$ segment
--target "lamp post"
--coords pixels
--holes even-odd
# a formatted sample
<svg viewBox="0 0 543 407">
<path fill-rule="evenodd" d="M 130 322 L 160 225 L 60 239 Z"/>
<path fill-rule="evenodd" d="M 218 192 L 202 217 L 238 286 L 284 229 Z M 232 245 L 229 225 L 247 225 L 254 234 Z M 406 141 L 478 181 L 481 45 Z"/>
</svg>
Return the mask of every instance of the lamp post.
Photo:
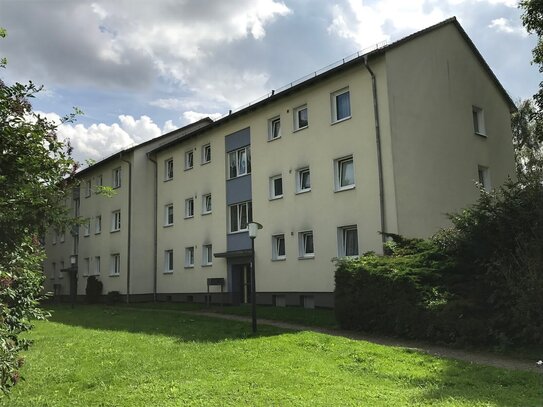
<svg viewBox="0 0 543 407">
<path fill-rule="evenodd" d="M 256 222 L 252 222 L 248 224 L 248 230 L 251 241 L 251 291 L 252 313 L 252 330 L 254 334 L 257 330 L 256 311 L 256 293 L 255 270 L 255 257 L 254 240 L 257 235 L 257 231 L 263 227 L 262 225 Z"/>
<path fill-rule="evenodd" d="M 70 270 L 69 272 L 70 286 L 71 308 L 74 308 L 76 300 L 77 294 L 77 267 L 78 255 L 74 254 L 70 256 Z"/>
</svg>

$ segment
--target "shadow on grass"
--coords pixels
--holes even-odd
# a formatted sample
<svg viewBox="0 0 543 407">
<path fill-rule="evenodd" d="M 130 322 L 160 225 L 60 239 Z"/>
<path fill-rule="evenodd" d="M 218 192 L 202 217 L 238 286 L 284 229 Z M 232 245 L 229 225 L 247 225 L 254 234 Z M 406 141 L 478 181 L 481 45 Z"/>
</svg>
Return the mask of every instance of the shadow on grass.
<svg viewBox="0 0 543 407">
<path fill-rule="evenodd" d="M 151 310 L 143 309 L 139 310 L 127 309 L 123 307 L 99 305 L 78 305 L 73 309 L 68 305 L 48 305 L 44 307 L 50 310 L 52 315 L 48 321 L 62 324 L 97 330 L 122 331 L 132 333 L 152 335 L 162 335 L 176 338 L 181 342 L 220 342 L 226 340 L 241 339 L 279 335 L 286 331 L 274 327 L 259 325 L 257 335 L 253 335 L 250 323 L 218 319 L 201 316 L 195 316 L 169 311 L 165 312 L 155 309 Z"/>
</svg>

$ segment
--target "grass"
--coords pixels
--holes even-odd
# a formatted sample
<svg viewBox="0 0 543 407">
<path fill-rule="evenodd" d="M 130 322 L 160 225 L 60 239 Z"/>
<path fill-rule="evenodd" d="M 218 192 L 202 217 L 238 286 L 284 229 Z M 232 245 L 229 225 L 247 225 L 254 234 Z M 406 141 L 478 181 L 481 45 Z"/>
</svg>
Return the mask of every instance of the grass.
<svg viewBox="0 0 543 407">
<path fill-rule="evenodd" d="M 433 357 L 417 352 L 309 332 L 293 333 L 262 325 L 257 337 L 250 336 L 250 324 L 202 317 L 195 317 L 156 310 L 131 310 L 120 307 L 80 306 L 74 310 L 63 306 L 56 306 L 50 321 L 38 322 L 30 335 L 36 342 L 26 356 L 27 362 L 22 371 L 26 380 L 17 386 L 9 399 L 0 399 L 7 406 L 177 406 L 181 405 L 208 406 L 284 406 L 540 406 L 543 399 L 541 375 L 486 367 Z"/>
</svg>

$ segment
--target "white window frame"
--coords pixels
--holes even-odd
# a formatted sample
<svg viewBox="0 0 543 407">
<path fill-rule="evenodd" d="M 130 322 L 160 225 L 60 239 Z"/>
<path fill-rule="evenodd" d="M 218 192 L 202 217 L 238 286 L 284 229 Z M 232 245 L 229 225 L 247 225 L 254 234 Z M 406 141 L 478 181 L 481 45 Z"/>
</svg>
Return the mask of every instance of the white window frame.
<svg viewBox="0 0 543 407">
<path fill-rule="evenodd" d="M 164 225 L 165 227 L 174 225 L 174 219 L 173 204 L 166 204 L 164 208 Z"/>
<path fill-rule="evenodd" d="M 57 242 L 58 231 L 53 231 L 52 236 L 52 243 L 54 246 Z"/>
<path fill-rule="evenodd" d="M 83 228 L 84 236 L 86 237 L 90 236 L 90 218 L 86 218 L 85 221 L 84 225 L 83 223 Z"/>
<path fill-rule="evenodd" d="M 91 181 L 90 179 L 85 181 L 85 197 L 87 198 L 91 196 L 91 192 L 92 184 L 91 186 Z"/>
<path fill-rule="evenodd" d="M 353 189 L 356 184 L 354 174 L 355 174 L 354 159 L 352 155 L 344 157 L 334 160 L 335 182 L 335 190 L 338 191 Z M 353 183 L 349 184 L 343 185 L 342 184 L 343 173 L 345 170 L 343 165 L 349 162 L 353 163 L 352 164 L 353 178 Z"/>
<path fill-rule="evenodd" d="M 286 244 L 285 235 L 283 234 L 279 234 L 277 235 L 273 235 L 272 238 L 272 260 L 285 260 L 286 258 Z M 283 242 L 283 249 L 284 253 L 282 254 L 280 253 L 281 239 Z"/>
<path fill-rule="evenodd" d="M 96 176 L 96 186 L 102 186 L 103 184 L 103 177 L 101 173 L 100 175 Z"/>
<path fill-rule="evenodd" d="M 118 167 L 112 170 L 112 187 L 115 188 L 120 188 L 122 183 L 122 172 L 121 167 Z"/>
<path fill-rule="evenodd" d="M 100 256 L 95 256 L 94 259 L 94 275 L 100 275 L 101 272 L 100 267 Z"/>
<path fill-rule="evenodd" d="M 332 118 L 332 123 L 337 123 L 351 118 L 351 112 L 350 93 L 349 88 L 344 88 L 332 93 L 331 96 Z M 339 112 L 338 111 L 338 104 L 337 102 L 339 97 L 344 95 L 347 94 L 349 103 L 349 110 L 348 115 L 342 117 L 338 117 Z"/>
<path fill-rule="evenodd" d="M 227 153 L 227 169 L 228 179 L 231 179 L 247 175 L 251 173 L 251 155 L 250 146 L 247 146 L 231 151 Z M 244 173 L 240 172 L 240 168 L 244 167 Z M 232 174 L 232 169 L 236 170 L 233 176 Z"/>
<path fill-rule="evenodd" d="M 174 269 L 174 251 L 171 249 L 164 251 L 164 273 L 173 273 Z"/>
<path fill-rule="evenodd" d="M 194 216 L 194 198 L 189 198 L 185 200 L 185 219 L 193 218 Z"/>
<path fill-rule="evenodd" d="M 164 180 L 167 181 L 173 179 L 174 175 L 174 165 L 173 158 L 170 158 L 164 161 Z"/>
<path fill-rule="evenodd" d="M 349 226 L 343 226 L 338 228 L 338 257 L 355 257 L 359 256 L 359 252 L 358 233 L 357 225 L 351 225 Z M 348 234 L 354 231 L 355 232 L 356 240 L 356 253 L 347 253 L 347 242 Z"/>
<path fill-rule="evenodd" d="M 201 159 L 202 165 L 206 164 L 211 162 L 212 157 L 211 152 L 211 147 L 210 143 L 209 143 L 202 146 L 202 155 Z"/>
<path fill-rule="evenodd" d="M 185 164 L 184 168 L 185 170 L 189 170 L 193 168 L 194 166 L 194 152 L 191 148 L 191 150 L 185 152 Z"/>
<path fill-rule="evenodd" d="M 120 275 L 121 267 L 120 254 L 118 253 L 113 253 L 115 254 L 111 254 L 110 261 L 110 276 L 118 276 Z"/>
<path fill-rule="evenodd" d="M 295 175 L 296 177 L 296 193 L 303 193 L 310 192 L 311 190 L 311 174 L 310 169 L 309 167 L 305 167 L 297 170 Z M 309 187 L 305 188 L 303 186 L 303 174 L 304 174 L 307 173 L 309 178 Z"/>
<path fill-rule="evenodd" d="M 64 243 L 65 241 L 65 231 L 61 231 L 63 232 L 60 232 L 59 237 L 59 241 L 60 243 Z"/>
<path fill-rule="evenodd" d="M 244 232 L 248 230 L 248 225 L 252 220 L 252 201 L 247 201 L 231 205 L 228 208 L 229 225 L 228 229 L 230 234 L 235 233 Z M 232 215 L 232 209 L 235 209 L 236 213 L 236 219 L 237 229 L 233 230 Z M 243 212 L 242 207 L 245 206 L 245 212 L 246 216 L 243 220 Z M 246 224 L 244 228 L 240 228 L 244 220 Z"/>
<path fill-rule="evenodd" d="M 193 268 L 194 266 L 194 246 L 190 246 L 192 247 L 186 247 L 185 250 L 185 268 Z"/>
<path fill-rule="evenodd" d="M 299 258 L 305 259 L 306 258 L 313 258 L 315 255 L 314 240 L 314 236 L 313 231 L 309 230 L 311 231 L 305 231 L 299 232 L 298 236 L 299 242 Z M 311 252 L 308 251 L 308 239 L 310 235 L 311 239 L 313 251 Z"/>
<path fill-rule="evenodd" d="M 111 223 L 111 232 L 115 232 L 120 231 L 121 227 L 121 211 L 119 210 L 117 210 L 112 212 Z"/>
<path fill-rule="evenodd" d="M 65 267 L 65 263 L 64 261 L 60 261 L 60 264 L 58 276 L 59 279 L 63 279 L 64 275 L 63 277 L 63 273 L 62 269 L 63 271 Z"/>
<path fill-rule="evenodd" d="M 283 183 L 283 178 L 281 174 L 269 178 L 269 188 L 270 200 L 279 199 L 283 197 L 283 192 L 284 188 Z M 276 182 L 278 180 L 282 181 L 281 182 L 281 190 L 278 194 Z"/>
<path fill-rule="evenodd" d="M 91 258 L 87 257 L 83 259 L 83 276 L 89 276 L 90 274 L 90 259 Z"/>
<path fill-rule="evenodd" d="M 474 133 L 481 136 L 485 136 L 486 138 L 486 132 L 484 116 L 484 110 L 481 108 L 476 106 L 472 106 L 472 117 Z"/>
<path fill-rule="evenodd" d="M 212 212 L 212 196 L 209 192 L 209 194 L 206 194 L 202 195 L 202 214 L 204 215 L 211 214 Z M 209 202 L 209 206 L 208 204 Z"/>
<path fill-rule="evenodd" d="M 491 183 L 490 172 L 489 167 L 480 165 L 478 165 L 478 177 L 477 179 L 479 184 L 485 191 L 490 192 L 491 188 Z"/>
<path fill-rule="evenodd" d="M 211 266 L 213 262 L 212 244 L 206 244 L 202 246 L 202 266 Z"/>
<path fill-rule="evenodd" d="M 95 234 L 100 234 L 102 229 L 102 219 L 101 215 L 97 215 L 95 218 Z"/>
<path fill-rule="evenodd" d="M 281 138 L 281 120 L 279 115 L 268 120 L 268 141 L 272 141 Z"/>
<path fill-rule="evenodd" d="M 296 131 L 304 129 L 308 127 L 309 123 L 308 107 L 307 104 L 306 104 L 293 109 L 294 121 L 294 131 Z M 302 111 L 306 110 L 306 124 L 302 125 L 302 123 L 300 123 L 300 115 Z"/>
<path fill-rule="evenodd" d="M 55 279 L 57 276 L 57 267 L 56 262 L 52 262 L 51 267 L 52 265 L 52 272 L 51 279 Z"/>
</svg>

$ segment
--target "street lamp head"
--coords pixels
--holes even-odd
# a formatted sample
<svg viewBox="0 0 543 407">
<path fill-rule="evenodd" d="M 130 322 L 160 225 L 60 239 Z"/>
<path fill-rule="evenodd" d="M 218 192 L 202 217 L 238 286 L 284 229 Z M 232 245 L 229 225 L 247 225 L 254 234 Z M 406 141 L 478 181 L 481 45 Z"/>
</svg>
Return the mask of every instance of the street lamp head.
<svg viewBox="0 0 543 407">
<path fill-rule="evenodd" d="M 258 229 L 262 229 L 263 227 L 260 223 L 254 222 L 252 222 L 248 224 L 248 227 L 249 237 L 252 239 L 256 238 Z"/>
<path fill-rule="evenodd" d="M 77 264 L 77 260 L 78 256 L 74 254 L 75 255 L 70 255 L 70 263 L 71 265 L 75 265 Z"/>
</svg>

